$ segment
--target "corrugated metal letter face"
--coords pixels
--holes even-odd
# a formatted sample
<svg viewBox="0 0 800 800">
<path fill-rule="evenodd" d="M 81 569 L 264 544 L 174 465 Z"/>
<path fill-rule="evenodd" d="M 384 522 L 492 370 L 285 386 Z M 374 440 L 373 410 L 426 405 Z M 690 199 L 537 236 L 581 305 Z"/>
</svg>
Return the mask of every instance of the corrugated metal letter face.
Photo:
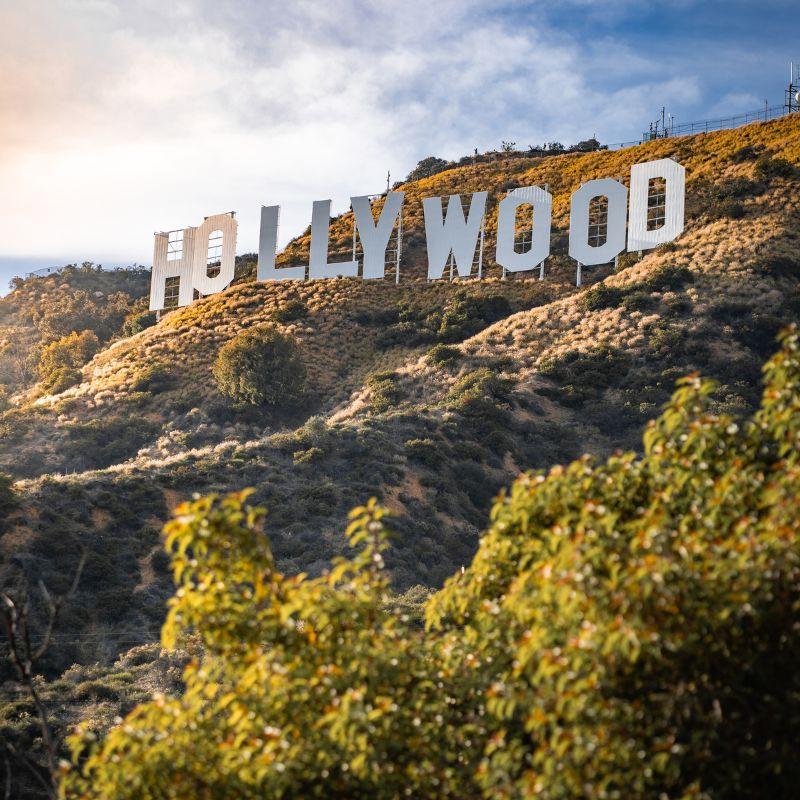
<svg viewBox="0 0 800 800">
<path fill-rule="evenodd" d="M 309 278 L 356 277 L 358 270 L 358 262 L 354 260 L 339 262 L 328 262 L 329 227 L 330 223 L 331 200 L 313 201 L 309 267 Z"/>
<path fill-rule="evenodd" d="M 280 206 L 261 206 L 261 213 L 259 247 L 259 254 L 257 268 L 257 281 L 286 280 L 301 280 L 305 278 L 305 266 L 285 267 L 278 270 L 275 265 L 280 211 Z"/>
<path fill-rule="evenodd" d="M 514 190 L 499 202 L 498 212 L 496 261 L 508 271 L 515 272 L 535 269 L 550 253 L 550 240 L 552 209 L 552 195 L 539 187 L 521 187 Z M 515 230 L 517 210 L 522 204 L 530 204 L 533 208 L 532 233 L 532 246 L 527 252 L 519 253 L 515 251 Z"/>
<path fill-rule="evenodd" d="M 584 184 L 572 195 L 570 215 L 569 255 L 582 265 L 595 265 L 611 262 L 625 247 L 625 240 L 627 205 L 627 188 L 614 179 L 591 180 Z M 596 197 L 606 197 L 608 201 L 605 231 L 605 243 L 600 246 L 592 246 L 589 241 L 590 215 L 590 203 Z"/>
<path fill-rule="evenodd" d="M 628 251 L 647 250 L 673 240 L 683 232 L 684 222 L 685 168 L 674 160 L 667 158 L 631 166 L 630 208 L 628 228 Z"/>
<path fill-rule="evenodd" d="M 460 194 L 449 196 L 447 211 L 443 219 L 442 200 L 441 196 L 422 199 L 426 236 L 429 280 L 441 278 L 451 251 L 460 277 L 470 277 L 485 211 L 488 192 L 480 191 L 472 194 L 468 215 L 465 220 Z"/>
<path fill-rule="evenodd" d="M 213 294 L 227 287 L 234 277 L 237 223 L 232 213 L 209 216 L 199 228 L 190 227 L 183 230 L 156 233 L 150 293 L 150 310 L 161 310 L 189 305 L 193 300 L 194 289 L 203 295 Z"/>
<path fill-rule="evenodd" d="M 393 230 L 401 211 L 405 192 L 388 192 L 378 222 L 374 222 L 369 196 L 350 197 L 359 238 L 361 241 L 364 255 L 363 279 L 383 279 L 385 270 L 386 249 Z"/>
<path fill-rule="evenodd" d="M 224 290 L 234 278 L 237 230 L 238 223 L 231 213 L 208 216 L 195 232 L 195 238 L 193 276 L 193 287 L 202 295 L 209 295 Z"/>
<path fill-rule="evenodd" d="M 159 311 L 164 309 L 189 305 L 193 298 L 193 286 L 192 281 L 195 228 L 187 228 L 182 231 L 162 232 L 155 234 L 153 265 L 151 275 L 150 310 Z M 170 279 L 170 298 L 165 298 L 166 279 Z M 178 283 L 177 299 L 174 298 L 174 285 L 176 279 Z"/>
</svg>

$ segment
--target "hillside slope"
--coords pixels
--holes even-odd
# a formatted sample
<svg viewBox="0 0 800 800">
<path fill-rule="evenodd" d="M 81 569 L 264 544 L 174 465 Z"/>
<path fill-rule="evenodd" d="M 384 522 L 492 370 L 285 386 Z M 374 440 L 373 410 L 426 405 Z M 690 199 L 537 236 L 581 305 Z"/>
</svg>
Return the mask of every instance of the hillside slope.
<svg viewBox="0 0 800 800">
<path fill-rule="evenodd" d="M 255 486 L 256 500 L 269 506 L 268 530 L 281 568 L 316 573 L 344 546 L 341 533 L 347 509 L 375 494 L 397 512 L 395 544 L 387 557 L 400 590 L 417 583 L 437 585 L 472 556 L 492 496 L 520 470 L 547 467 L 586 452 L 601 454 L 634 444 L 682 375 L 697 370 L 720 381 L 716 402 L 730 411 L 746 413 L 758 397 L 761 364 L 774 347 L 774 335 L 800 311 L 799 210 L 800 119 L 793 117 L 731 131 L 650 143 L 626 150 L 536 159 L 511 159 L 456 168 L 406 185 L 404 275 L 418 274 L 425 262 L 420 197 L 490 189 L 486 255 L 493 256 L 497 201 L 511 186 L 547 182 L 555 196 L 553 250 L 546 279 L 499 280 L 497 267 L 489 259 L 488 280 L 400 284 L 339 280 L 276 284 L 243 283 L 165 316 L 158 324 L 101 350 L 83 370 L 81 383 L 57 395 L 45 395 L 7 411 L 0 421 L 0 467 L 15 474 L 22 505 L 6 522 L 0 542 L 3 580 L 11 585 L 43 578 L 55 591 L 65 583 L 82 547 L 90 554 L 78 597 L 66 613 L 50 668 L 113 658 L 124 648 L 156 637 L 170 587 L 158 534 L 169 509 L 192 493 Z M 616 275 L 610 266 L 589 271 L 590 286 L 574 290 L 574 264 L 565 255 L 569 195 L 583 180 L 627 174 L 631 164 L 666 156 L 678 158 L 687 170 L 687 229 L 677 242 L 637 259 L 625 256 Z M 259 324 L 273 324 L 298 338 L 313 396 L 307 405 L 283 416 L 233 408 L 216 392 L 210 371 L 217 350 L 240 331 Z M 347 214 L 332 223 L 332 247 L 347 245 L 353 221 Z M 304 235 L 290 245 L 279 261 L 306 259 L 309 240 Z"/>
</svg>

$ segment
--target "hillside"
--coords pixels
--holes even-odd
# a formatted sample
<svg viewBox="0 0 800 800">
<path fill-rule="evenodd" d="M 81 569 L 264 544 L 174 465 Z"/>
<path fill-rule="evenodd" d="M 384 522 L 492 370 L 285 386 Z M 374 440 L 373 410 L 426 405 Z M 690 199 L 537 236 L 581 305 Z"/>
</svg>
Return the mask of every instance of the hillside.
<svg viewBox="0 0 800 800">
<path fill-rule="evenodd" d="M 0 543 L 3 583 L 16 587 L 42 579 L 55 591 L 64 586 L 82 547 L 89 555 L 78 595 L 64 613 L 48 667 L 55 673 L 74 663 L 111 662 L 126 648 L 156 639 L 171 588 L 159 533 L 168 512 L 193 493 L 256 487 L 255 500 L 269 507 L 268 531 L 281 569 L 316 574 L 342 549 L 346 511 L 375 494 L 396 511 L 396 537 L 387 557 L 397 589 L 437 585 L 471 559 L 493 495 L 522 470 L 550 466 L 588 452 L 599 455 L 639 444 L 643 427 L 668 398 L 678 377 L 696 370 L 719 381 L 715 404 L 733 414 L 749 413 L 760 394 L 760 370 L 779 329 L 800 311 L 799 120 L 793 117 L 731 131 L 651 143 L 620 151 L 504 160 L 461 166 L 406 185 L 404 276 L 420 275 L 425 261 L 420 197 L 489 189 L 486 254 L 493 257 L 497 201 L 512 186 L 547 182 L 554 195 L 553 250 L 546 280 L 500 280 L 498 266 L 488 261 L 488 280 L 400 284 L 342 279 L 271 285 L 242 281 L 129 336 L 119 335 L 82 368 L 78 383 L 54 395 L 37 386 L 22 392 L 0 419 L 0 468 L 14 475 L 20 505 L 6 520 Z M 679 240 L 639 259 L 624 256 L 616 273 L 609 267 L 587 271 L 588 286 L 576 291 L 565 238 L 570 193 L 584 180 L 627 174 L 631 164 L 667 156 L 677 158 L 687 169 L 687 228 Z M 216 391 L 210 370 L 217 350 L 240 331 L 262 324 L 273 325 L 297 338 L 309 375 L 310 401 L 287 415 L 234 408 Z M 349 247 L 352 218 L 346 214 L 332 222 L 331 249 Z M 307 258 L 308 236 L 300 236 L 278 259 L 283 263 Z M 5 305 L 26 306 L 14 291 Z"/>
</svg>

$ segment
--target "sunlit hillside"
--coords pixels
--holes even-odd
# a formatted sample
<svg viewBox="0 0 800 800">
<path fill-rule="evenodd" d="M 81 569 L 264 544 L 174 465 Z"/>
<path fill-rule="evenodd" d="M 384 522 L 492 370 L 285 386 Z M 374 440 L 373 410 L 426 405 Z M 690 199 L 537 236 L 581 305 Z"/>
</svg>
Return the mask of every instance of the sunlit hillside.
<svg viewBox="0 0 800 800">
<path fill-rule="evenodd" d="M 714 134 L 654 142 L 621 151 L 495 160 L 463 166 L 406 185 L 404 277 L 402 284 L 345 279 L 263 285 L 241 279 L 226 291 L 169 314 L 153 325 L 104 343 L 70 386 L 55 394 L 34 381 L 0 418 L 0 466 L 15 477 L 19 506 L 7 519 L 1 542 L 4 578 L 12 583 L 36 577 L 58 587 L 83 546 L 89 555 L 76 603 L 64 614 L 62 644 L 50 654 L 52 668 L 115 658 L 122 649 L 155 639 L 170 588 L 158 532 L 170 509 L 193 493 L 256 486 L 256 499 L 269 507 L 272 542 L 281 568 L 317 574 L 345 546 L 341 536 L 346 510 L 375 494 L 396 512 L 397 536 L 387 556 L 397 588 L 438 585 L 472 556 L 493 495 L 522 470 L 560 463 L 587 452 L 603 455 L 623 446 L 637 447 L 645 423 L 656 415 L 680 376 L 698 371 L 719 381 L 714 403 L 731 414 L 749 413 L 760 394 L 760 370 L 782 325 L 799 315 L 800 129 L 795 117 Z M 574 264 L 565 255 L 569 195 L 583 180 L 629 174 L 629 165 L 665 156 L 677 158 L 687 169 L 687 228 L 678 241 L 638 258 L 625 255 L 616 274 L 612 265 L 587 271 L 585 287 L 574 289 Z M 211 369 L 219 348 L 241 331 L 261 325 L 272 325 L 296 339 L 308 373 L 308 396 L 294 408 L 277 412 L 233 406 L 216 388 Z M 486 281 L 413 282 L 425 264 L 420 197 L 489 189 Z M 501 281 L 493 261 L 497 202 L 511 186 L 547 183 L 555 196 L 553 251 L 543 283 L 530 276 Z M 4 300 L 6 325 L 24 325 L 25 304 L 36 302 L 29 286 Z M 353 220 L 347 214 L 332 223 L 332 248 L 349 246 Z M 278 260 L 300 263 L 307 257 L 308 237 L 299 237 Z"/>
</svg>

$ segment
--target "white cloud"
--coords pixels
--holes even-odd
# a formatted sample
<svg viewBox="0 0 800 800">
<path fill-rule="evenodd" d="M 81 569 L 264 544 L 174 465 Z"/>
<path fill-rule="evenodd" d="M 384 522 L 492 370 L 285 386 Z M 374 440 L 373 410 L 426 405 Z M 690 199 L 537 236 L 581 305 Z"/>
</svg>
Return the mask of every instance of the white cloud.
<svg viewBox="0 0 800 800">
<path fill-rule="evenodd" d="M 240 251 L 256 248 L 258 206 L 263 201 L 283 204 L 282 240 L 308 225 L 312 200 L 332 196 L 335 209 L 344 210 L 350 195 L 380 190 L 388 168 L 397 179 L 427 154 L 456 157 L 510 139 L 522 145 L 557 138 L 570 142 L 593 134 L 623 138 L 637 134 L 656 96 L 666 101 L 697 98 L 698 87 L 691 78 L 665 78 L 664 64 L 651 64 L 612 39 L 582 45 L 543 25 L 534 7 L 518 3 L 334 0 L 326 3 L 187 0 L 181 2 L 36 0 L 0 12 L 0 179 L 5 253 L 56 254 L 78 258 L 149 260 L 152 230 L 198 223 L 204 214 L 236 209 L 240 219 Z"/>
</svg>

